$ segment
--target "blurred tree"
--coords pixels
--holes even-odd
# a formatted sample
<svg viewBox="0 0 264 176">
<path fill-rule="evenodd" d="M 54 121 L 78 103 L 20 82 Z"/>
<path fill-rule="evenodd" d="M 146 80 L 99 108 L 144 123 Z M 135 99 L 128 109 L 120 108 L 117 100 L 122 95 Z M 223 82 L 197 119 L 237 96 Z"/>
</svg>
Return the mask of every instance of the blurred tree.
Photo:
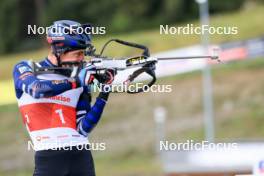
<svg viewBox="0 0 264 176">
<path fill-rule="evenodd" d="M 33 0 L 35 1 L 36 11 L 36 20 L 38 25 L 39 25 L 43 24 L 44 12 L 46 8 L 46 1 L 44 0 Z"/>
<path fill-rule="evenodd" d="M 40 46 L 39 38 L 43 38 L 46 36 L 30 35 L 27 34 L 27 25 L 49 26 L 54 21 L 64 19 L 69 19 L 83 22 L 90 22 L 99 26 L 105 26 L 107 29 L 107 34 L 133 31 L 147 28 L 156 27 L 160 24 L 169 24 L 181 22 L 191 19 L 198 18 L 198 7 L 194 0 L 132 0 L 128 1 L 120 0 L 88 0 L 90 1 L 82 0 L 11 0 L 0 0 L 0 32 L 1 36 L 0 47 L 0 53 L 4 53 L 9 52 L 28 49 L 32 49 Z M 210 12 L 215 13 L 229 11 L 238 9 L 243 5 L 246 0 L 220 0 L 209 0 Z M 263 2 L 264 0 L 254 0 L 257 2 Z"/>
<path fill-rule="evenodd" d="M 245 0 L 231 0 L 233 1 L 227 0 L 220 0 L 222 1 L 216 0 L 210 0 L 209 3 L 210 8 L 210 12 L 214 13 L 219 12 L 235 10 L 239 9 L 243 4 Z"/>
<path fill-rule="evenodd" d="M 0 40 L 0 53 L 3 53 L 14 50 L 14 48 L 18 45 L 19 41 L 18 36 L 19 32 L 19 28 L 18 9 L 18 0 L 1 0 L 0 3 Z"/>
<path fill-rule="evenodd" d="M 37 34 L 28 34 L 28 25 L 37 25 L 37 26 L 41 24 L 41 12 L 43 8 L 44 8 L 42 3 L 41 5 L 41 0 L 19 0 L 18 3 L 19 8 L 18 11 L 18 20 L 19 18 L 18 27 L 19 30 L 18 37 L 20 41 L 20 45 L 13 51 L 19 51 L 30 50 L 35 49 L 41 46 L 40 39 L 41 36 Z M 41 7 L 37 6 L 40 5 Z"/>
</svg>

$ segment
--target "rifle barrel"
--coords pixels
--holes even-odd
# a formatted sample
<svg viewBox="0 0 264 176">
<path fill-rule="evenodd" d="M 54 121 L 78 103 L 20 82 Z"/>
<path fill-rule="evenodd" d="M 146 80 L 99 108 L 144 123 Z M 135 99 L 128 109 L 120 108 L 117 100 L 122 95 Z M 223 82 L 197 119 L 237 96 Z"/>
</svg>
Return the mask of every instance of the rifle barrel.
<svg viewBox="0 0 264 176">
<path fill-rule="evenodd" d="M 190 59 L 203 59 L 207 58 L 212 59 L 218 59 L 218 56 L 212 56 L 206 55 L 208 56 L 190 56 L 176 57 L 168 57 L 156 58 L 159 60 L 175 60 Z"/>
</svg>

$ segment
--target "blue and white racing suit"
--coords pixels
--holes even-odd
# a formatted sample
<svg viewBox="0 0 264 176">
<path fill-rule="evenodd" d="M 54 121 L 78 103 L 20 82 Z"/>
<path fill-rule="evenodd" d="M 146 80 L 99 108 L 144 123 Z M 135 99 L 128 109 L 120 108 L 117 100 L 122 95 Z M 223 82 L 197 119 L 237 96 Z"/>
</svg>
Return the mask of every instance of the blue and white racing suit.
<svg viewBox="0 0 264 176">
<path fill-rule="evenodd" d="M 15 65 L 13 75 L 16 95 L 20 111 L 22 115 L 23 121 L 28 131 L 36 151 L 35 160 L 35 166 L 36 164 L 34 175 L 94 175 L 93 160 L 90 151 L 81 151 L 74 150 L 64 151 L 55 151 L 54 148 L 69 147 L 83 145 L 88 145 L 88 141 L 87 136 L 96 125 L 100 119 L 107 100 L 108 94 L 101 92 L 96 100 L 93 106 L 90 105 L 91 101 L 91 96 L 87 87 L 76 87 L 76 83 L 71 81 L 69 78 L 60 74 L 48 74 L 34 75 L 32 68 L 29 61 L 23 61 Z M 39 67 L 55 67 L 47 58 L 35 64 Z M 62 173 L 55 171 L 53 167 L 58 167 L 56 170 L 64 169 Z M 74 160 L 67 155 L 75 156 Z M 77 170 L 72 169 L 75 163 Z M 78 167 L 85 164 L 85 168 Z M 54 157 L 46 157 L 50 155 Z M 87 152 L 85 154 L 81 152 Z M 84 158 L 86 155 L 87 159 Z"/>
</svg>

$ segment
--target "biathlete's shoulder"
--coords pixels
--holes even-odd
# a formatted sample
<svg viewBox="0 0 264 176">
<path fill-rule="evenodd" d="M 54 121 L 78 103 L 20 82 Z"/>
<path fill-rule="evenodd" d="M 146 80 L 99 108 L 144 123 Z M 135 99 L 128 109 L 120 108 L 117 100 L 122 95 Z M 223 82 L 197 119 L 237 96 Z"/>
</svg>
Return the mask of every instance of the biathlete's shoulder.
<svg viewBox="0 0 264 176">
<path fill-rule="evenodd" d="M 28 72 L 33 72 L 31 64 L 32 64 L 32 61 L 28 60 L 23 60 L 21 61 L 16 64 L 15 65 L 13 69 L 13 74 L 20 74 L 20 75 L 25 73 Z"/>
</svg>

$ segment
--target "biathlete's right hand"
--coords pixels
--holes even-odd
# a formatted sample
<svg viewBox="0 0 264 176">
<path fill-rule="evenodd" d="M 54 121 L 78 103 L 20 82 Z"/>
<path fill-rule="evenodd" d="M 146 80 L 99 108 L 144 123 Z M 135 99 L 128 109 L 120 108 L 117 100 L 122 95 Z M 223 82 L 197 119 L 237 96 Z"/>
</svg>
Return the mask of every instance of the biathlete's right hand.
<svg viewBox="0 0 264 176">
<path fill-rule="evenodd" d="M 81 87 L 86 86 L 92 83 L 94 79 L 94 76 L 96 72 L 96 67 L 93 65 L 87 65 L 82 69 L 81 69 L 76 78 L 76 80 L 78 87 Z"/>
</svg>

